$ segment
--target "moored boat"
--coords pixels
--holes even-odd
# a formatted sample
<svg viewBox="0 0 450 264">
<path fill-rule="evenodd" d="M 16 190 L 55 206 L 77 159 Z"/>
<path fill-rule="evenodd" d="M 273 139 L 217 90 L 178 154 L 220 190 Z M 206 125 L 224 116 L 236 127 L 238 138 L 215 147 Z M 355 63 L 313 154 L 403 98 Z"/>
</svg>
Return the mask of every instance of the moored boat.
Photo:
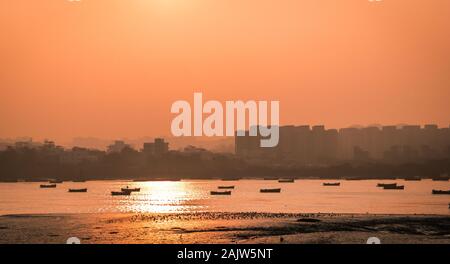
<svg viewBox="0 0 450 264">
<path fill-rule="evenodd" d="M 447 191 L 443 190 L 432 190 L 432 194 L 437 195 L 450 195 L 450 190 L 445 190 Z"/>
<path fill-rule="evenodd" d="M 231 191 L 211 191 L 210 194 L 213 195 L 231 195 Z"/>
<path fill-rule="evenodd" d="M 295 179 L 279 179 L 278 182 L 281 183 L 291 183 L 295 182 Z"/>
<path fill-rule="evenodd" d="M 260 192 L 263 193 L 279 193 L 281 192 L 281 188 L 275 188 L 273 189 L 260 189 Z"/>
<path fill-rule="evenodd" d="M 414 178 L 405 178 L 405 181 L 421 181 L 421 178 L 417 177 L 412 177 Z"/>
<path fill-rule="evenodd" d="M 220 180 L 224 181 L 237 181 L 241 179 L 239 178 L 224 178 Z"/>
<path fill-rule="evenodd" d="M 383 186 L 383 189 L 386 190 L 404 190 L 404 186 L 402 185 L 403 186 L 397 185 L 394 186 L 388 185 L 387 186 Z"/>
<path fill-rule="evenodd" d="M 236 187 L 234 186 L 218 186 L 218 189 L 233 189 Z"/>
<path fill-rule="evenodd" d="M 126 191 L 112 191 L 111 194 L 113 196 L 129 196 L 131 193 L 132 192 Z"/>
<path fill-rule="evenodd" d="M 81 189 L 69 189 L 68 192 L 73 193 L 85 193 L 87 192 L 87 188 L 83 188 Z"/>
<path fill-rule="evenodd" d="M 44 184 L 40 185 L 40 188 L 56 188 L 57 185 L 55 184 Z"/>
<path fill-rule="evenodd" d="M 379 183 L 378 182 L 377 187 L 380 187 L 385 188 L 385 187 L 389 188 L 393 188 L 397 186 L 397 183 Z"/>
<path fill-rule="evenodd" d="M 124 192 L 140 192 L 140 188 L 129 188 L 128 186 L 125 188 L 121 188 L 121 191 Z"/>
<path fill-rule="evenodd" d="M 438 177 L 436 178 L 432 178 L 433 181 L 449 181 L 449 177 Z"/>
<path fill-rule="evenodd" d="M 340 186 L 340 182 L 335 182 L 337 183 L 323 183 L 323 186 Z"/>
</svg>

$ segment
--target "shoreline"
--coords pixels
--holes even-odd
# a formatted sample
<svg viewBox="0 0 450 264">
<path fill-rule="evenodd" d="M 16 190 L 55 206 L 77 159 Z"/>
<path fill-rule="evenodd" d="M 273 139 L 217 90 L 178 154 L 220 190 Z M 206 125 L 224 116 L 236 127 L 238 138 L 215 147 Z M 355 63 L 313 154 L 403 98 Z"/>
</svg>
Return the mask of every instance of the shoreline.
<svg viewBox="0 0 450 264">
<path fill-rule="evenodd" d="M 83 243 L 117 244 L 140 243 L 170 244 L 177 243 L 186 244 L 197 243 L 218 244 L 249 243 L 336 244 L 362 244 L 370 237 L 375 236 L 380 238 L 383 243 L 396 244 L 401 243 L 450 244 L 450 216 L 446 215 L 370 214 L 322 214 L 311 213 L 287 214 L 242 212 L 238 213 L 214 212 L 197 212 L 195 213 L 146 213 L 142 214 L 128 213 L 48 214 L 26 214 L 4 215 L 0 216 L 0 243 L 64 243 L 68 237 L 79 237 Z"/>
</svg>

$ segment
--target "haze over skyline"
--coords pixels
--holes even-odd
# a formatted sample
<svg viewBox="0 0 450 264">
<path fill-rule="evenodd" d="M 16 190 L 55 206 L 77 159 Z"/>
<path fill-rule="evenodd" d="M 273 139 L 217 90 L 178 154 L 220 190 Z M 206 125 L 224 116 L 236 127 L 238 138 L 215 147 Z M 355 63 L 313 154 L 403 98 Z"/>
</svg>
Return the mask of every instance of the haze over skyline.
<svg viewBox="0 0 450 264">
<path fill-rule="evenodd" d="M 322 0 L 284 1 L 262 0 L 227 1 L 135 0 L 103 0 L 75 2 L 14 0 L 0 2 L 0 104 L 0 138 L 26 136 L 41 140 L 45 138 L 66 142 L 76 137 L 92 137 L 112 139 L 170 135 L 170 105 L 177 100 L 191 101 L 194 91 L 202 92 L 206 100 L 280 100 L 280 125 L 323 124 L 328 128 L 343 128 L 354 124 L 369 125 L 422 124 L 432 123 L 447 128 L 450 123 L 450 1 L 388 0 L 377 3 L 361 0 L 332 1 Z"/>
</svg>

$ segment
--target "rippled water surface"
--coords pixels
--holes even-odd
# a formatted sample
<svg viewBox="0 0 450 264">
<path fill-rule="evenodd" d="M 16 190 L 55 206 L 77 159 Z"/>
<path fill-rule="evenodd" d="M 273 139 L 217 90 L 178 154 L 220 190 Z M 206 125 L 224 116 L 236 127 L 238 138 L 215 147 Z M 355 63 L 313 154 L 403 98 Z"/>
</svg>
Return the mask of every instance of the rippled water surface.
<svg viewBox="0 0 450 264">
<path fill-rule="evenodd" d="M 405 181 L 401 180 L 391 181 L 370 180 L 356 181 L 341 181 L 341 187 L 328 187 L 322 186 L 322 182 L 334 182 L 334 180 L 297 180 L 293 183 L 280 183 L 276 181 L 258 180 L 223 181 L 217 180 L 187 180 L 175 182 L 162 181 L 148 182 L 113 181 L 92 181 L 81 183 L 65 182 L 59 185 L 54 189 L 39 189 L 40 183 L 0 183 L 0 215 L 9 214 L 68 213 L 131 212 L 155 213 L 209 211 L 240 212 L 261 212 L 356 213 L 419 214 L 449 214 L 450 195 L 431 195 L 432 189 L 450 190 L 450 182 L 440 182 L 428 180 L 416 181 Z M 231 196 L 211 196 L 209 192 L 222 185 L 235 185 Z M 139 193 L 134 193 L 130 196 L 111 196 L 110 191 L 117 191 L 126 186 L 142 188 Z M 375 186 L 380 182 L 388 183 L 396 182 L 401 185 L 405 185 L 405 190 L 384 190 Z M 260 188 L 282 188 L 281 193 L 259 193 Z M 88 188 L 88 193 L 69 193 L 68 188 Z"/>
</svg>

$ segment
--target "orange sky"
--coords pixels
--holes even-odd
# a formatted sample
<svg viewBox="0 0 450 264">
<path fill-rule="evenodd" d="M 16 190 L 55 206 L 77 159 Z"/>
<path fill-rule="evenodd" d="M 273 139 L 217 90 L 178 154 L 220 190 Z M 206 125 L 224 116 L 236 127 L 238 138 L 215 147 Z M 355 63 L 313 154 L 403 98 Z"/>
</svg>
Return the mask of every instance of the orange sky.
<svg viewBox="0 0 450 264">
<path fill-rule="evenodd" d="M 63 141 L 78 136 L 91 136 L 109 138 L 169 135 L 171 118 L 170 107 L 175 100 L 192 100 L 193 91 L 203 92 L 205 99 L 233 100 L 250 99 L 280 100 L 280 118 L 282 124 L 324 124 L 328 127 L 341 127 L 357 124 L 436 123 L 442 126 L 450 125 L 450 0 L 385 0 L 379 4 L 364 0 L 83 0 L 77 4 L 64 0 L 1 0 L 0 6 L 0 137 L 32 136 L 37 139 L 48 138 Z"/>
</svg>

